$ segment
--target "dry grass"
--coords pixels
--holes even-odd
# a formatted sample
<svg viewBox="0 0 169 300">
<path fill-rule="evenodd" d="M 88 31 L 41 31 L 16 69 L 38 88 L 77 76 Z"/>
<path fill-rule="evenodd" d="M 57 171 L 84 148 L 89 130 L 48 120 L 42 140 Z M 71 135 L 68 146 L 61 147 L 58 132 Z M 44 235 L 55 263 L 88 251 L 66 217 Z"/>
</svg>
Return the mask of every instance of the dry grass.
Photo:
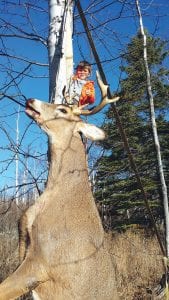
<svg viewBox="0 0 169 300">
<path fill-rule="evenodd" d="M 18 247 L 18 221 L 20 217 L 25 209 L 25 207 L 19 207 L 19 209 L 13 201 L 12 205 L 6 204 L 5 205 L 1 203 L 0 208 L 0 282 L 2 281 L 9 275 L 17 268 L 19 264 Z M 17 300 L 32 300 L 32 298 L 29 294 L 25 296 L 21 297 Z"/>
<path fill-rule="evenodd" d="M 126 232 L 121 234 L 115 233 L 109 237 L 110 251 L 115 263 L 119 294 L 121 295 L 121 299 L 130 300 L 138 300 L 152 299 L 150 294 L 150 290 L 158 283 L 161 277 L 164 272 L 162 261 L 162 255 L 155 236 L 151 236 L 141 230 L 133 231 L 135 230 L 130 230 Z"/>
<path fill-rule="evenodd" d="M 131 230 L 124 233 L 118 233 L 108 234 L 108 240 L 109 248 L 116 270 L 116 274 L 118 285 L 118 290 L 122 300 L 145 300 L 151 299 L 147 290 L 153 288 L 160 279 L 163 273 L 162 257 L 156 238 L 153 236 L 148 235 L 144 232 L 140 230 Z M 17 222 L 21 212 L 17 210 L 15 205 L 5 214 L 0 214 L 0 282 L 15 270 L 18 264 L 18 243 Z M 28 296 L 21 299 L 32 299 Z"/>
</svg>

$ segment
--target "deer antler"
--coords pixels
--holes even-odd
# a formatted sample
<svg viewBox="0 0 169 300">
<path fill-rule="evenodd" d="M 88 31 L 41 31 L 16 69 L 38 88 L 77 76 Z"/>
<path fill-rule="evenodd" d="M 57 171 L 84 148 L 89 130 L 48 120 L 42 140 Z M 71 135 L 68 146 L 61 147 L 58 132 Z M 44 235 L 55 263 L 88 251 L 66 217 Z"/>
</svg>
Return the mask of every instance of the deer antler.
<svg viewBox="0 0 169 300">
<path fill-rule="evenodd" d="M 62 91 L 62 92 L 64 99 L 64 103 L 65 101 L 67 105 L 68 104 L 72 101 L 71 100 L 69 96 L 66 92 L 66 87 L 65 85 Z"/>
<path fill-rule="evenodd" d="M 62 91 L 62 92 L 64 99 L 62 103 L 62 104 L 66 104 L 70 106 L 76 106 L 74 107 L 78 106 L 78 102 L 75 98 L 76 94 L 73 94 L 71 97 L 66 91 L 66 87 L 65 85 Z"/>
<path fill-rule="evenodd" d="M 75 114 L 80 115 L 91 115 L 95 114 L 101 110 L 108 104 L 114 103 L 118 101 L 121 98 L 118 96 L 110 98 L 109 99 L 107 95 L 108 91 L 108 85 L 105 85 L 101 79 L 98 72 L 96 70 L 96 75 L 98 84 L 101 92 L 101 99 L 100 104 L 93 108 L 94 109 L 88 110 L 84 110 L 84 108 L 86 105 L 78 107 L 74 107 L 76 108 L 73 110 Z"/>
</svg>

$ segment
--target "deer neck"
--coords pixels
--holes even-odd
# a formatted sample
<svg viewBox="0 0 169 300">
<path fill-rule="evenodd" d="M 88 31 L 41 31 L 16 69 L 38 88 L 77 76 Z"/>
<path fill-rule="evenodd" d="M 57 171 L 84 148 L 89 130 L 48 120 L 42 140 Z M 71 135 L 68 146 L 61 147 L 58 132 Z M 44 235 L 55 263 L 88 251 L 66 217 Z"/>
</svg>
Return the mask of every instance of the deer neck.
<svg viewBox="0 0 169 300">
<path fill-rule="evenodd" d="M 65 179 L 68 178 L 70 185 L 73 181 L 73 177 L 79 172 L 79 176 L 83 176 L 83 180 L 88 181 L 88 175 L 86 158 L 85 149 L 80 136 L 79 133 L 68 135 L 61 139 L 58 137 L 52 138 L 49 143 L 49 171 L 47 184 L 47 188 L 54 188 L 61 183 L 64 189 L 64 183 L 67 184 Z M 57 141 L 59 138 L 59 144 Z"/>
</svg>

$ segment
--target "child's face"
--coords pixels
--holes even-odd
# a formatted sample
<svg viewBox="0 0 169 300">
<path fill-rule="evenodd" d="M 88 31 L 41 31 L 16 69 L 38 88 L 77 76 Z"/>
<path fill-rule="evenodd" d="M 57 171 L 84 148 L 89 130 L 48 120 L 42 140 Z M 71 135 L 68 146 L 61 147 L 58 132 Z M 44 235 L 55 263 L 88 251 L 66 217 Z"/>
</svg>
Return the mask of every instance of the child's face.
<svg viewBox="0 0 169 300">
<path fill-rule="evenodd" d="M 82 67 L 78 67 L 76 71 L 76 74 L 79 79 L 84 80 L 90 75 L 88 68 Z"/>
</svg>

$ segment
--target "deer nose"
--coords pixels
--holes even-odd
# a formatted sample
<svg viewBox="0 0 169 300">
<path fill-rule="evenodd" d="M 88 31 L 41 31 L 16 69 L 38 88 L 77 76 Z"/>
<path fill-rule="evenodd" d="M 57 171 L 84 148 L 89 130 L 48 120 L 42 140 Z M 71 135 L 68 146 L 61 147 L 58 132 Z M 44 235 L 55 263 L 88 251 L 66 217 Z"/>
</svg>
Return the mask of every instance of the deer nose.
<svg viewBox="0 0 169 300">
<path fill-rule="evenodd" d="M 28 98 L 30 99 L 27 99 L 26 103 L 33 103 L 34 101 L 34 99 L 32 98 Z"/>
<path fill-rule="evenodd" d="M 28 105 L 34 102 L 34 99 L 33 98 L 29 98 L 28 100 L 27 98 L 26 105 Z"/>
</svg>

